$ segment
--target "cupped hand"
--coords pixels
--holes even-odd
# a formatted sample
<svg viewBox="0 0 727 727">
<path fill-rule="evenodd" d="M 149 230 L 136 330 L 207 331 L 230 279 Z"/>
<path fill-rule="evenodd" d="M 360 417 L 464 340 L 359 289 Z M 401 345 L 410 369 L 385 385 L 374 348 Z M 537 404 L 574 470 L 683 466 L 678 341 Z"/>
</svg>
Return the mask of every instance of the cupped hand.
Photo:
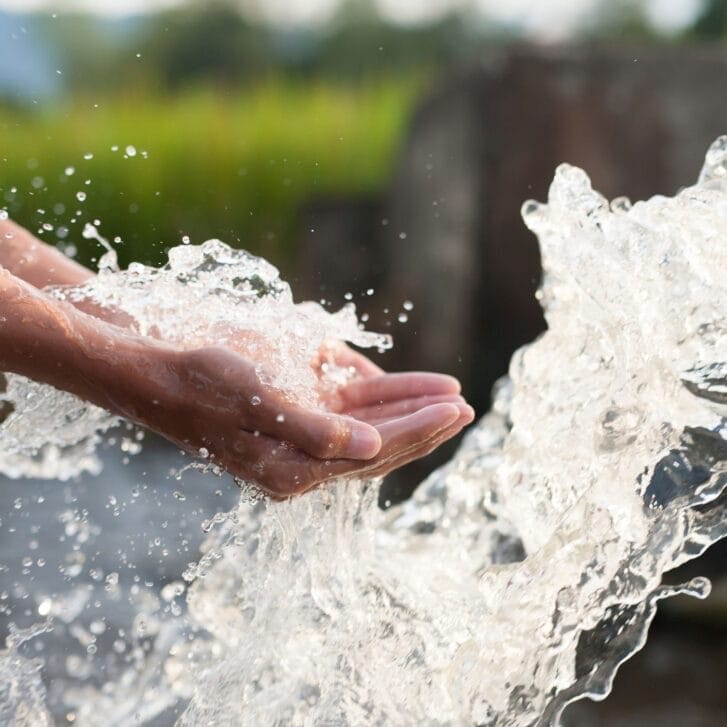
<svg viewBox="0 0 727 727">
<path fill-rule="evenodd" d="M 290 401 L 284 394 L 262 383 L 257 373 L 258 363 L 226 347 L 208 347 L 174 353 L 162 366 L 146 377 L 153 390 L 148 401 L 128 414 L 194 454 L 201 452 L 237 477 L 249 481 L 275 497 L 286 497 L 307 491 L 326 480 L 342 476 L 369 477 L 383 475 L 432 451 L 474 419 L 472 410 L 459 395 L 459 383 L 452 377 L 424 372 L 386 374 L 365 357 L 340 344 L 330 344 L 313 365 L 322 372 L 325 363 L 350 369 L 354 377 L 333 392 L 322 384 L 329 411 L 307 408 Z"/>
</svg>

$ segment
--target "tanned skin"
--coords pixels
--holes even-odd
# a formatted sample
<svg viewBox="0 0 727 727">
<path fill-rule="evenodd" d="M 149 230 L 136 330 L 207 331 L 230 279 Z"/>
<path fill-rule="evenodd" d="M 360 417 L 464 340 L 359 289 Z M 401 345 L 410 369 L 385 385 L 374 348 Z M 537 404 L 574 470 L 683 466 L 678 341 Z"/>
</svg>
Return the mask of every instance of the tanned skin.
<svg viewBox="0 0 727 727">
<path fill-rule="evenodd" d="M 211 459 L 236 476 L 253 481 L 274 497 L 283 498 L 304 492 L 331 478 L 341 476 L 378 477 L 430 452 L 473 420 L 474 412 L 461 398 L 459 382 L 448 376 L 425 372 L 387 374 L 366 357 L 335 341 L 321 351 L 321 359 L 352 367 L 357 375 L 335 393 L 326 412 L 297 405 L 261 381 L 256 373 L 264 347 L 251 347 L 255 354 L 245 353 L 245 332 L 241 330 L 239 347 L 208 346 L 188 349 L 135 332 L 130 317 L 88 302 L 73 304 L 55 299 L 42 291 L 47 286 L 80 285 L 94 274 L 9 220 L 0 220 L 0 371 L 14 372 L 61 389 L 153 430 L 193 455 L 206 448 Z M 251 405 L 252 396 L 261 398 L 260 405 Z M 310 364 L 319 373 L 320 360 Z"/>
</svg>

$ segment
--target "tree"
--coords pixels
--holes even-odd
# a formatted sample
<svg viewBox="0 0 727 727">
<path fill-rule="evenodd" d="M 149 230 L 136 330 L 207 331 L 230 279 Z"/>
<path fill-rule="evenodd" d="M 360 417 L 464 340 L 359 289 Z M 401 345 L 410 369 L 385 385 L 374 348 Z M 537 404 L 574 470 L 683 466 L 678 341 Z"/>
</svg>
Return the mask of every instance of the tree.
<svg viewBox="0 0 727 727">
<path fill-rule="evenodd" d="M 701 13 L 696 20 L 691 30 L 691 35 L 702 38 L 709 39 L 715 39 L 724 37 L 727 33 L 727 0 L 707 0 Z"/>
</svg>

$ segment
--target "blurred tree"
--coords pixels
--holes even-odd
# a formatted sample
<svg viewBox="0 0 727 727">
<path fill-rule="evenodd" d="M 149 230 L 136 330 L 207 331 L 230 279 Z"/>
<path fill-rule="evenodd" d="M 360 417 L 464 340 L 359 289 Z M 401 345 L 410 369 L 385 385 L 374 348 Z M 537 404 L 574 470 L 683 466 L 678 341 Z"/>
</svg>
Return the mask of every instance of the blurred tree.
<svg viewBox="0 0 727 727">
<path fill-rule="evenodd" d="M 245 19 L 231 2 L 224 0 L 207 0 L 203 2 L 188 2 L 185 6 L 153 16 L 149 23 L 145 36 L 140 43 L 142 57 L 146 59 L 151 72 L 157 73 L 165 84 L 172 88 L 191 82 L 205 79 L 226 83 L 233 83 L 258 77 L 273 68 L 273 50 L 270 31 Z"/>
<path fill-rule="evenodd" d="M 371 72 L 426 71 L 443 67 L 472 52 L 481 43 L 481 38 L 475 35 L 460 13 L 454 11 L 436 21 L 407 26 L 390 23 L 381 18 L 374 0 L 344 0 L 327 32 L 321 38 L 315 60 L 310 69 L 329 77 L 359 78 Z"/>
<path fill-rule="evenodd" d="M 724 38 L 727 34 L 727 0 L 707 0 L 702 11 L 693 25 L 689 34 L 700 38 L 711 39 Z"/>
<path fill-rule="evenodd" d="M 605 39 L 639 41 L 656 40 L 659 36 L 645 13 L 643 0 L 601 0 L 593 13 L 590 28 L 586 35 L 595 39 Z"/>
<path fill-rule="evenodd" d="M 48 47 L 53 49 L 58 58 L 58 80 L 65 89 L 84 91 L 113 90 L 126 82 L 128 47 L 145 23 L 144 19 L 137 17 L 110 20 L 99 16 L 82 13 L 64 14 L 39 14 L 29 17 L 26 23 L 33 34 L 36 30 Z"/>
</svg>

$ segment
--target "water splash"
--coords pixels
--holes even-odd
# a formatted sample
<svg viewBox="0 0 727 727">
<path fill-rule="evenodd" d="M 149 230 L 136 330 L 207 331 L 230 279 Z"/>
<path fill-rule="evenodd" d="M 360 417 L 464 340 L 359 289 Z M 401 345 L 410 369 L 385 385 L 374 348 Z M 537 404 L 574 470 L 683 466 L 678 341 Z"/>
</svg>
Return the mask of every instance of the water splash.
<svg viewBox="0 0 727 727">
<path fill-rule="evenodd" d="M 88 301 L 128 314 L 140 334 L 159 337 L 187 348 L 213 344 L 238 348 L 267 363 L 257 371 L 262 381 L 281 390 L 294 399 L 311 406 L 319 406 L 317 380 L 310 362 L 327 340 L 345 340 L 364 347 L 390 348 L 391 337 L 360 329 L 353 303 L 332 314 L 314 302 L 294 303 L 289 285 L 280 279 L 278 270 L 266 261 L 212 239 L 199 246 L 183 245 L 169 251 L 169 263 L 158 269 L 134 263 L 125 271 L 118 271 L 115 252 L 93 225 L 87 224 L 83 234 L 97 240 L 106 250 L 99 263 L 99 275 L 79 287 L 49 288 L 48 292 L 61 300 Z M 100 463 L 94 455 L 100 433 L 119 423 L 117 418 L 74 397 L 16 375 L 7 374 L 7 391 L 0 395 L 0 407 L 4 401 L 12 404 L 13 411 L 0 425 L 0 472 L 12 477 L 26 476 L 67 479 L 85 471 L 100 472 Z M 349 373 L 329 364 L 323 366 L 331 386 Z"/>
<path fill-rule="evenodd" d="M 539 237 L 545 274 L 539 294 L 549 331 L 513 357 L 509 377 L 496 388 L 492 410 L 470 432 L 453 460 L 423 483 L 409 501 L 384 513 L 378 509 L 376 482 L 339 481 L 290 503 L 246 502 L 213 520 L 203 557 L 188 570 L 187 610 L 161 624 L 145 657 L 103 688 L 69 690 L 79 725 L 109 724 L 107 716 L 140 713 L 146 721 L 172 706 L 183 711 L 178 724 L 398 724 L 522 726 L 556 724 L 565 704 L 585 696 L 604 698 L 619 665 L 643 645 L 658 599 L 680 592 L 706 598 L 710 583 L 699 578 L 681 587 L 662 587 L 661 574 L 696 556 L 727 533 L 727 244 L 727 136 L 711 147 L 699 183 L 672 198 L 658 197 L 631 205 L 622 199 L 610 203 L 593 190 L 584 171 L 565 165 L 558 168 L 546 204 L 525 203 L 524 221 Z M 263 261 L 252 261 L 255 272 L 240 289 L 225 275 L 229 249 L 212 242 L 201 248 L 176 248 L 167 271 L 179 264 L 180 280 L 143 268 L 99 275 L 93 294 L 130 311 L 145 334 L 155 325 L 168 337 L 218 335 L 217 320 L 234 327 L 225 302 L 232 293 L 248 299 L 256 316 L 271 317 L 289 334 L 287 291 Z M 161 313 L 145 302 L 148 288 L 158 285 L 169 305 Z M 301 349 L 294 349 L 285 363 L 298 364 Z M 187 312 L 204 310 L 187 328 Z"/>
</svg>

